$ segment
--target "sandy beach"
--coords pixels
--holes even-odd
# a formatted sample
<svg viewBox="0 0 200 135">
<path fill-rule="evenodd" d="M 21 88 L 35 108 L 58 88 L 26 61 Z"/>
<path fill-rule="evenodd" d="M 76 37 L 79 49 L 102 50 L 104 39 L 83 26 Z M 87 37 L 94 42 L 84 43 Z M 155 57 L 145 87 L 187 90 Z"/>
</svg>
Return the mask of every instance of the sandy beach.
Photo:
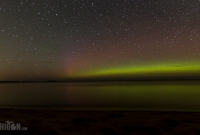
<svg viewBox="0 0 200 135">
<path fill-rule="evenodd" d="M 27 131 L 0 131 L 1 133 L 8 134 L 31 134 L 35 135 L 40 134 L 54 134 L 83 135 L 93 134 L 98 135 L 170 135 L 200 135 L 200 113 L 186 112 L 159 112 L 147 111 L 149 112 L 141 111 L 78 111 L 56 110 L 27 109 L 20 109 L 0 108 L 0 122 L 4 123 L 7 121 L 12 121 L 15 123 L 20 123 L 22 127 L 27 127 Z"/>
</svg>

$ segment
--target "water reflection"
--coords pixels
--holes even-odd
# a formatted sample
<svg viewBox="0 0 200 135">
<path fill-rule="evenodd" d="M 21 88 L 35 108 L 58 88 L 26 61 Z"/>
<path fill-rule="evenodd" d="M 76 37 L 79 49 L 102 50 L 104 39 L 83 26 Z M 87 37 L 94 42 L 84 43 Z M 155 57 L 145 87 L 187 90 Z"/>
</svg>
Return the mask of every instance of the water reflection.
<svg viewBox="0 0 200 135">
<path fill-rule="evenodd" d="M 97 82 L 61 83 L 20 83 L 0 84 L 0 105 L 3 106 L 8 105 L 6 106 L 12 105 L 17 106 L 22 105 L 29 106 L 33 105 L 40 106 L 75 106 L 110 107 L 127 108 L 149 110 L 199 110 L 200 102 L 199 94 L 200 96 L 200 81 L 151 81 L 153 82 L 147 81 L 140 81 L 136 82 Z"/>
</svg>

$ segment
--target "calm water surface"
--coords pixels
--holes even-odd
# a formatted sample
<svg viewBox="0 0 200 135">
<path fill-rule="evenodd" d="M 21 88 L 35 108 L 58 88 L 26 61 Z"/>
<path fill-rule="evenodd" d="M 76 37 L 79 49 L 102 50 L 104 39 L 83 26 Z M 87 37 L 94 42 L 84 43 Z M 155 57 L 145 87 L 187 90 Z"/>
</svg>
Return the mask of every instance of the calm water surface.
<svg viewBox="0 0 200 135">
<path fill-rule="evenodd" d="M 71 107 L 79 107 L 92 109 L 100 107 L 101 108 L 112 108 L 136 110 L 153 110 L 188 111 L 200 111 L 200 81 L 136 81 L 132 82 L 96 82 L 54 83 L 0 83 L 0 107 L 9 106 L 49 106 L 47 107 L 56 106 L 60 106 L 68 108 Z"/>
</svg>

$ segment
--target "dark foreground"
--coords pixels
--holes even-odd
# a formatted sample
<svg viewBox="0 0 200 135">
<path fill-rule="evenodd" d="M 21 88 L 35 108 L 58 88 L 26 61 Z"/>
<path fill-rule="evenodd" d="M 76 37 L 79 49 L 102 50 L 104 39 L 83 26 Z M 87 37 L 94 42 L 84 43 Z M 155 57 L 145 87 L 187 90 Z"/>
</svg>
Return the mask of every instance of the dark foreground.
<svg viewBox="0 0 200 135">
<path fill-rule="evenodd" d="M 22 127 L 27 127 L 27 131 L 1 131 L 3 134 L 38 134 L 55 134 L 78 135 L 140 135 L 200 135 L 200 113 L 182 112 L 152 112 L 130 111 L 76 111 L 56 110 L 16 109 L 10 109 L 2 108 L 0 111 L 0 122 L 4 123 L 7 121 L 12 121 L 15 123 L 20 123 Z"/>
</svg>

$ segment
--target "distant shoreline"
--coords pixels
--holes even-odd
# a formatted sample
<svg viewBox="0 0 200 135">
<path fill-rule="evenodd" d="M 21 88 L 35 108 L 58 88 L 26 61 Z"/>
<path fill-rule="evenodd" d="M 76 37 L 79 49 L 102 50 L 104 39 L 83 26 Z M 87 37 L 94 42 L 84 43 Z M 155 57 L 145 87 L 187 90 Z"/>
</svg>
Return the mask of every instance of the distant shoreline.
<svg viewBox="0 0 200 135">
<path fill-rule="evenodd" d="M 200 79 L 151 79 L 153 80 L 147 79 L 143 79 L 145 80 L 76 80 L 60 81 L 55 81 L 57 80 L 49 81 L 0 81 L 0 83 L 59 83 L 74 82 L 127 82 L 136 81 L 140 82 L 145 81 L 153 81 L 151 82 L 158 81 L 200 81 Z"/>
<path fill-rule="evenodd" d="M 177 110 L 167 109 L 156 109 L 140 108 L 122 107 L 110 107 L 102 106 L 98 107 L 92 106 L 41 106 L 22 106 L 14 106 L 16 105 L 11 106 L 7 106 L 3 105 L 5 106 L 0 106 L 0 110 L 10 109 L 15 110 L 44 110 L 48 111 L 52 110 L 63 111 L 82 111 L 91 112 L 102 111 L 102 112 L 106 111 L 110 111 L 127 112 L 157 112 L 180 113 L 200 113 L 200 111 L 198 110 L 193 110 L 181 109 Z"/>
</svg>

